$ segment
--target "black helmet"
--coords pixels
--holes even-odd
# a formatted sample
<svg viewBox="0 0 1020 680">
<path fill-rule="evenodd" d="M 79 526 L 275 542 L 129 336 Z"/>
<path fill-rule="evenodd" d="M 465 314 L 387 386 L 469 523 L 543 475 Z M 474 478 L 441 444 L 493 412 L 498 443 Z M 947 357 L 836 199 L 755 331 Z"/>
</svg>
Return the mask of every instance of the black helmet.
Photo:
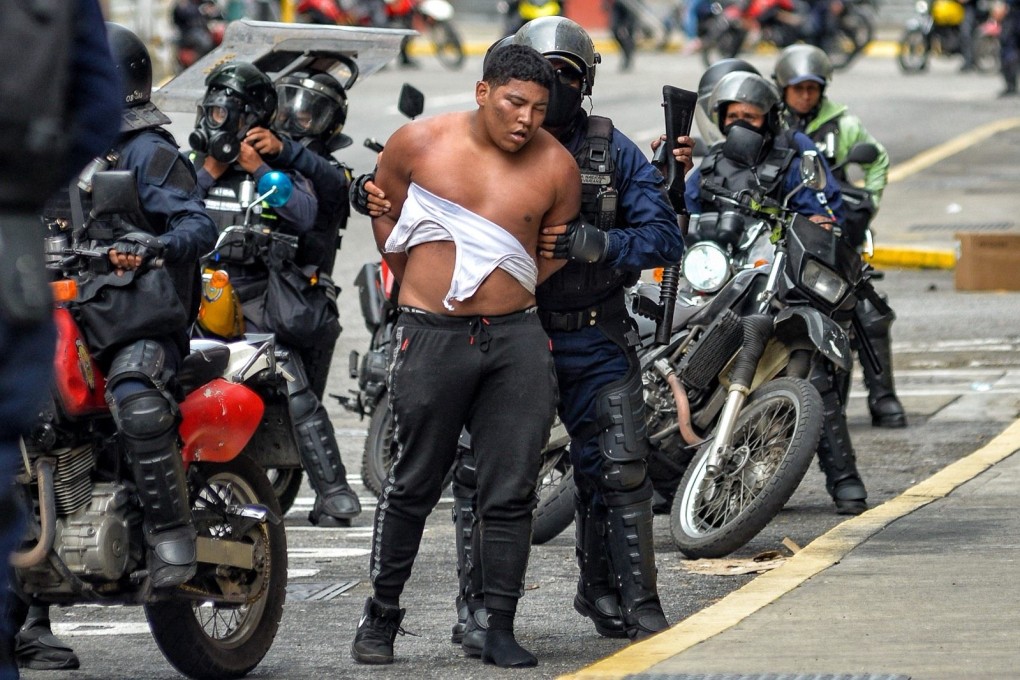
<svg viewBox="0 0 1020 680">
<path fill-rule="evenodd" d="M 760 75 L 759 71 L 751 64 L 743 59 L 735 58 L 726 58 L 715 62 L 705 70 L 699 82 L 697 94 L 698 94 L 697 107 L 695 111 L 695 118 L 700 132 L 707 142 L 712 143 L 721 139 L 721 134 L 713 122 L 713 117 L 709 102 L 713 90 L 721 78 L 729 73 L 742 72 Z"/>
<path fill-rule="evenodd" d="M 107 22 L 106 26 L 109 46 L 115 66 L 121 81 L 123 97 L 122 102 L 125 107 L 133 107 L 149 102 L 152 84 L 152 65 L 150 56 L 143 42 L 130 30 L 119 24 Z"/>
<path fill-rule="evenodd" d="M 531 47 L 546 57 L 558 57 L 570 63 L 583 76 L 582 94 L 590 95 L 595 78 L 596 65 L 601 63 L 601 57 L 595 50 L 593 42 L 587 32 L 576 22 L 561 16 L 552 16 L 535 19 L 524 24 L 513 36 L 513 43 Z"/>
<path fill-rule="evenodd" d="M 277 93 L 270 78 L 255 66 L 247 62 L 236 61 L 220 65 L 210 73 L 206 80 L 207 93 L 217 91 L 238 97 L 245 104 L 245 112 L 250 118 L 252 125 L 268 127 L 275 113 L 277 102 Z"/>
<path fill-rule="evenodd" d="M 276 84 L 278 103 L 273 129 L 297 139 L 308 137 L 317 138 L 325 142 L 341 132 L 346 120 L 348 106 L 346 92 L 342 85 L 332 76 L 324 72 L 296 71 L 278 80 Z"/>
<path fill-rule="evenodd" d="M 716 125 L 723 131 L 726 107 L 733 103 L 740 102 L 754 105 L 763 111 L 766 120 L 764 132 L 774 135 L 780 131 L 779 107 L 780 96 L 774 85 L 760 75 L 744 72 L 733 72 L 722 77 L 713 89 L 709 102 L 709 107 Z"/>
<path fill-rule="evenodd" d="M 833 73 L 833 66 L 827 54 L 821 49 L 812 45 L 799 44 L 789 46 L 782 51 L 776 63 L 772 78 L 781 89 L 807 81 L 817 82 L 824 89 L 831 80 Z"/>
</svg>

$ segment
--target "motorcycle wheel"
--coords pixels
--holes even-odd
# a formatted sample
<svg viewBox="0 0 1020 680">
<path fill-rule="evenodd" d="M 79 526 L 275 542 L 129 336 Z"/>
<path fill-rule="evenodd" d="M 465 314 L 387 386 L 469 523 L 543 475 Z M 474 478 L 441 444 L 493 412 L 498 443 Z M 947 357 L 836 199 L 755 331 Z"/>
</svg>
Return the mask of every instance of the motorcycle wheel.
<svg viewBox="0 0 1020 680">
<path fill-rule="evenodd" d="M 244 539 L 256 546 L 255 553 L 258 566 L 255 570 L 200 564 L 198 575 L 188 584 L 203 588 L 258 593 L 252 602 L 242 605 L 219 605 L 206 599 L 173 600 L 144 605 L 144 609 L 153 637 L 164 656 L 178 671 L 191 678 L 206 679 L 241 678 L 257 666 L 272 645 L 282 616 L 287 578 L 287 555 L 285 531 L 282 522 L 253 525 Z M 198 534 L 219 536 L 232 529 L 216 513 L 206 509 L 214 504 L 261 504 L 280 517 L 280 508 L 272 487 L 263 470 L 242 454 L 227 463 L 196 464 L 206 482 L 193 503 L 193 513 Z"/>
<path fill-rule="evenodd" d="M 975 66 L 978 71 L 983 73 L 996 72 L 1000 70 L 1000 46 L 999 39 L 993 35 L 983 35 L 976 33 L 973 44 Z"/>
<path fill-rule="evenodd" d="M 438 22 L 430 22 L 428 26 L 428 34 L 434 48 L 436 56 L 442 65 L 451 70 L 459 70 L 463 65 L 465 56 L 461 39 L 453 25 L 448 22 L 442 21 Z"/>
<path fill-rule="evenodd" d="M 534 513 L 532 544 L 537 545 L 544 544 L 557 536 L 570 525 L 574 517 L 574 484 L 572 468 L 569 458 L 568 447 L 563 447 L 545 454 L 540 474 L 538 488 L 539 502 Z"/>
<path fill-rule="evenodd" d="M 918 73 L 926 69 L 928 63 L 929 53 L 928 41 L 923 31 L 916 29 L 906 31 L 900 43 L 898 57 L 898 62 L 902 70 L 907 73 Z"/>
<path fill-rule="evenodd" d="M 298 494 L 303 480 L 303 471 L 299 468 L 268 468 L 266 472 L 278 501 L 283 516 L 291 509 Z"/>
<path fill-rule="evenodd" d="M 841 18 L 834 35 L 829 38 L 824 50 L 829 54 L 834 68 L 840 70 L 847 68 L 872 40 L 874 29 L 865 16 L 853 11 L 848 11 Z"/>
<path fill-rule="evenodd" d="M 361 474 L 363 485 L 380 498 L 394 458 L 393 425 L 393 416 L 389 402 L 388 392 L 385 392 L 377 401 L 371 416 L 362 459 Z M 453 473 L 451 468 L 444 481 L 443 488 L 446 489 L 451 484 Z"/>
<path fill-rule="evenodd" d="M 703 63 L 706 67 L 710 66 L 720 59 L 738 57 L 747 33 L 741 28 L 730 25 L 726 25 L 721 29 L 711 26 L 702 40 L 701 52 Z"/>
<path fill-rule="evenodd" d="M 794 378 L 779 378 L 768 383 L 754 392 L 737 419 L 733 435 L 731 453 L 723 457 L 723 472 L 713 479 L 708 479 L 706 473 L 709 445 L 703 446 L 685 474 L 671 512 L 670 529 L 676 545 L 689 558 L 718 558 L 729 554 L 743 546 L 763 529 L 791 497 L 808 469 L 817 449 L 821 431 L 823 407 L 820 395 L 806 380 Z"/>
</svg>

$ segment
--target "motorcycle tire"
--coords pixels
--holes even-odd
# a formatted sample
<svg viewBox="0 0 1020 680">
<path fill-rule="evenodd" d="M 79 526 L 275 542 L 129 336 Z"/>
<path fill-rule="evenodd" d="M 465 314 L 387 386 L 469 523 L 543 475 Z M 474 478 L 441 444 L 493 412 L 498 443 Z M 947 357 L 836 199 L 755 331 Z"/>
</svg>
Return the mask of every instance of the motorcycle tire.
<svg viewBox="0 0 1020 680">
<path fill-rule="evenodd" d="M 256 571 L 200 563 L 198 573 L 188 585 L 207 590 L 224 587 L 223 580 L 233 590 L 256 590 L 257 596 L 253 601 L 240 607 L 235 604 L 219 606 L 213 598 L 174 599 L 145 605 L 144 609 L 152 635 L 164 656 L 179 672 L 191 678 L 206 679 L 242 678 L 257 666 L 272 646 L 282 616 L 287 578 L 287 550 L 283 522 L 267 522 L 252 526 L 244 540 L 255 543 Z M 194 464 L 205 483 L 191 504 L 198 535 L 218 536 L 232 528 L 211 508 L 216 504 L 261 504 L 280 517 L 281 511 L 271 484 L 262 469 L 243 454 L 225 463 Z"/>
<path fill-rule="evenodd" d="M 805 380 L 797 378 L 777 378 L 756 390 L 738 416 L 734 430 L 730 455 L 723 457 L 723 472 L 712 481 L 705 478 L 710 443 L 703 446 L 685 473 L 671 511 L 670 530 L 677 547 L 690 559 L 723 557 L 742 547 L 762 530 L 783 507 L 799 485 L 814 458 L 821 433 L 823 406 L 819 392 Z"/>
<path fill-rule="evenodd" d="M 435 52 L 436 57 L 443 66 L 451 70 L 458 70 L 463 66 L 465 55 L 461 38 L 453 25 L 445 21 L 429 22 L 427 31 Z"/>
<path fill-rule="evenodd" d="M 826 42 L 825 50 L 830 56 L 834 69 L 841 70 L 848 68 L 858 55 L 860 55 L 871 41 L 874 34 L 874 28 L 864 15 L 850 10 L 843 15 L 835 32 Z"/>
<path fill-rule="evenodd" d="M 299 468 L 269 468 L 266 472 L 278 501 L 282 515 L 286 515 L 288 511 L 292 508 L 303 482 L 303 471 Z"/>
<path fill-rule="evenodd" d="M 377 401 L 370 418 L 362 460 L 361 475 L 364 486 L 380 498 L 394 458 L 393 425 L 393 416 L 389 402 L 388 392 L 384 392 Z M 452 468 L 447 474 L 443 484 L 444 490 L 451 484 L 453 473 Z"/>
<path fill-rule="evenodd" d="M 1000 69 L 1000 45 L 999 38 L 993 35 L 982 34 L 976 30 L 973 42 L 973 52 L 975 67 L 978 72 L 985 73 L 998 72 Z"/>
<path fill-rule="evenodd" d="M 534 512 L 532 544 L 539 545 L 548 542 L 564 531 L 574 519 L 574 503 L 575 489 L 572 470 L 567 446 L 546 453 L 540 475 L 538 488 L 539 502 Z"/>
<path fill-rule="evenodd" d="M 734 58 L 739 55 L 746 37 L 746 31 L 739 27 L 726 24 L 723 28 L 710 27 L 702 41 L 701 53 L 703 64 L 707 67 L 724 58 Z"/>
<path fill-rule="evenodd" d="M 906 73 L 920 73 L 927 68 L 930 53 L 930 49 L 927 37 L 921 29 L 913 29 L 906 32 L 900 42 L 897 60 L 902 70 Z"/>
</svg>

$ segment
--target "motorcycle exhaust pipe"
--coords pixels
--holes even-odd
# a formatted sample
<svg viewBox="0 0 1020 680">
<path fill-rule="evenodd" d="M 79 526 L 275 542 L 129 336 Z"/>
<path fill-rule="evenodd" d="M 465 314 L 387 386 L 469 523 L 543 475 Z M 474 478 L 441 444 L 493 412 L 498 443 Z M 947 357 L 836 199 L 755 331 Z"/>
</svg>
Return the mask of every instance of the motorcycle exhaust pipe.
<svg viewBox="0 0 1020 680">
<path fill-rule="evenodd" d="M 33 548 L 25 551 L 14 551 L 11 555 L 9 562 L 15 568 L 31 568 L 44 560 L 52 549 L 55 538 L 56 528 L 56 517 L 54 483 L 55 460 L 48 458 L 43 458 L 36 463 L 38 482 L 41 534 L 39 540 Z"/>
</svg>

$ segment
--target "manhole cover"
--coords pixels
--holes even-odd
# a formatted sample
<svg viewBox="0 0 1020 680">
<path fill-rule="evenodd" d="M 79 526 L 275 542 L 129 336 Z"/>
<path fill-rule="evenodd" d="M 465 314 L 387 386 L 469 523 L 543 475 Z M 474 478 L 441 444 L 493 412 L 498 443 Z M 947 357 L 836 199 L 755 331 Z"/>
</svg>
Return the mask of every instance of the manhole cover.
<svg viewBox="0 0 1020 680">
<path fill-rule="evenodd" d="M 351 589 L 360 582 L 356 580 L 333 583 L 289 583 L 286 589 L 288 601 L 328 601 Z"/>
</svg>

